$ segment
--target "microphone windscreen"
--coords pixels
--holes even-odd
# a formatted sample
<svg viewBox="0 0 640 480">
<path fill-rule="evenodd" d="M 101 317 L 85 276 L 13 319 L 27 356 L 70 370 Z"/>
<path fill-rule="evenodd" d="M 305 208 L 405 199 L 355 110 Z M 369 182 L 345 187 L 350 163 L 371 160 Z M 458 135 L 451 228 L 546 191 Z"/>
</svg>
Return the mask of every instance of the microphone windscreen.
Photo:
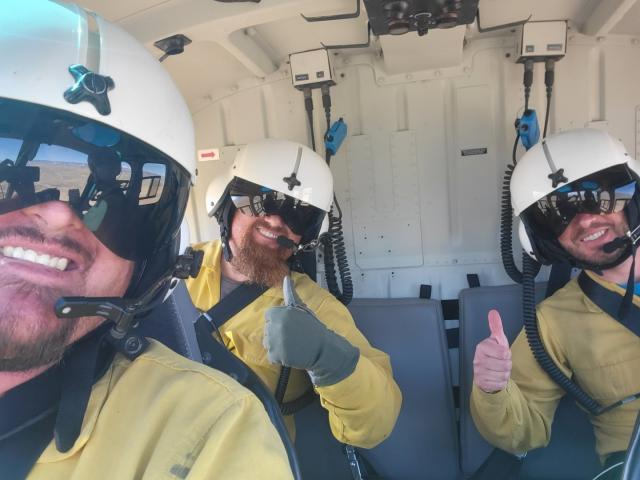
<svg viewBox="0 0 640 480">
<path fill-rule="evenodd" d="M 624 245 L 626 238 L 627 237 L 619 237 L 607 243 L 602 246 L 602 250 L 606 253 L 611 253 L 620 248 Z"/>
<path fill-rule="evenodd" d="M 282 235 L 279 235 L 276 240 L 279 245 L 284 248 L 293 249 L 297 248 L 296 247 L 296 243 L 287 237 Z"/>
</svg>

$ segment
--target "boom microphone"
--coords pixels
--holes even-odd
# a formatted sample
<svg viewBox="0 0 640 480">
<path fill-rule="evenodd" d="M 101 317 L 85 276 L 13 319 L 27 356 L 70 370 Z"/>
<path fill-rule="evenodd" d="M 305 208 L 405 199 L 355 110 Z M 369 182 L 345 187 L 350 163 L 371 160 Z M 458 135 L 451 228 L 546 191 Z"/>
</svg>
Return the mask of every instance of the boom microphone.
<svg viewBox="0 0 640 480">
<path fill-rule="evenodd" d="M 278 245 L 284 248 L 291 249 L 295 249 L 297 248 L 297 244 L 287 237 L 282 235 L 279 235 L 276 239 Z"/>
<path fill-rule="evenodd" d="M 627 241 L 630 240 L 625 236 L 621 236 L 623 237 L 618 237 L 615 239 L 607 243 L 602 246 L 602 250 L 606 253 L 611 253 L 615 251 L 624 246 Z"/>
</svg>

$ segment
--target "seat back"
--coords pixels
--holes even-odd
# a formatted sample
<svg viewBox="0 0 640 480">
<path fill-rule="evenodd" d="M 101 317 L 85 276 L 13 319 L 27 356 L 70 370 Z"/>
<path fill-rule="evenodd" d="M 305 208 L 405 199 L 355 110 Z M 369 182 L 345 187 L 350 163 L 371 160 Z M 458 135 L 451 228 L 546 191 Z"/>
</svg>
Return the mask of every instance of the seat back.
<svg viewBox="0 0 640 480">
<path fill-rule="evenodd" d="M 476 345 L 490 334 L 487 321 L 488 310 L 497 309 L 501 314 L 505 334 L 511 344 L 522 328 L 522 297 L 520 285 L 504 285 L 506 286 L 482 287 L 462 290 L 459 295 L 460 313 L 460 367 L 461 371 L 460 388 L 460 429 L 461 465 L 463 473 L 468 476 L 477 470 L 494 448 L 483 439 L 475 427 L 469 409 L 469 403 L 473 377 L 473 361 Z M 595 444 L 591 426 L 587 417 L 570 398 L 565 397 L 560 403 L 553 422 L 552 438 L 548 447 L 529 452 L 523 464 L 522 477 L 545 479 L 593 478 L 591 474 L 597 467 L 598 462 L 595 453 Z M 536 299 L 540 302 L 544 297 L 546 283 L 536 284 Z"/>
<path fill-rule="evenodd" d="M 437 300 L 409 299 L 354 299 L 348 307 L 358 327 L 373 346 L 389 354 L 395 379 L 403 393 L 403 405 L 395 428 L 390 437 L 374 449 L 360 451 L 383 479 L 460 479 L 456 423 L 447 347 L 441 305 Z"/>
<path fill-rule="evenodd" d="M 177 353 L 188 358 L 198 362 L 202 361 L 193 325 L 194 321 L 198 318 L 199 313 L 191 301 L 185 283 L 181 280 L 170 296 L 160 305 L 156 307 L 135 327 L 135 331 L 144 336 L 156 339 Z"/>
</svg>

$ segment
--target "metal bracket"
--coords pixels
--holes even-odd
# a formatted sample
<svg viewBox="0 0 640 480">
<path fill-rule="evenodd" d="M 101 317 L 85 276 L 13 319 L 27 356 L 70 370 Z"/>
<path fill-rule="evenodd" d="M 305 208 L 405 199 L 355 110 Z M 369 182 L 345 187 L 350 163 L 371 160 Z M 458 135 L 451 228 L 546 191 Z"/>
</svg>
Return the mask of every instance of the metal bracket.
<svg viewBox="0 0 640 480">
<path fill-rule="evenodd" d="M 163 62 L 167 58 L 172 55 L 175 55 L 183 53 L 184 47 L 192 43 L 191 39 L 182 34 L 178 34 L 168 37 L 164 38 L 154 42 L 154 46 L 165 53 L 159 58 L 159 62 Z"/>
<path fill-rule="evenodd" d="M 371 23 L 367 22 L 367 39 L 366 43 L 356 44 L 332 45 L 326 45 L 321 42 L 322 47 L 328 50 L 333 49 L 345 49 L 362 48 L 366 48 L 370 46 L 371 28 L 370 24 Z"/>
<path fill-rule="evenodd" d="M 529 21 L 532 16 L 531 14 L 524 20 L 503 24 L 485 28 L 481 28 L 480 15 L 480 10 L 478 9 L 476 14 L 478 31 L 482 33 L 490 32 L 503 29 L 515 27 L 523 25 Z"/>
<path fill-rule="evenodd" d="M 347 457 L 353 480 L 364 480 L 364 478 L 358 458 L 355 451 L 354 447 L 350 445 L 344 445 L 344 451 Z"/>
<path fill-rule="evenodd" d="M 202 264 L 204 252 L 199 250 L 195 250 L 188 246 L 184 253 L 178 257 L 173 274 L 174 277 L 182 279 L 195 278 L 199 272 Z"/>
<path fill-rule="evenodd" d="M 308 22 L 318 22 L 339 20 L 356 18 L 360 16 L 360 0 L 356 0 L 356 11 L 353 13 L 340 14 L 328 16 L 308 17 L 303 14 L 299 14 Z"/>
</svg>

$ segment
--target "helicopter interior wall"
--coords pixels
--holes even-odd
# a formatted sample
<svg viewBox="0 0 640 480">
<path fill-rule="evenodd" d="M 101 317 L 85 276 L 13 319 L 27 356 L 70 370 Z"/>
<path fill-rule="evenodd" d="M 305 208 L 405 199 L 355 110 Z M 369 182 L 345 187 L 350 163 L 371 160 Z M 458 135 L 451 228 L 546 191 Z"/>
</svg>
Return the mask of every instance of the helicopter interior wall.
<svg viewBox="0 0 640 480">
<path fill-rule="evenodd" d="M 331 88 L 334 121 L 343 116 L 349 127 L 349 136 L 332 162 L 336 193 L 344 214 L 343 224 L 356 297 L 417 297 L 420 284 L 432 284 L 434 298 L 454 298 L 466 284 L 466 273 L 477 272 L 483 285 L 510 284 L 500 264 L 498 246 L 499 231 L 498 220 L 500 191 L 504 169 L 510 161 L 514 136 L 513 121 L 523 111 L 522 66 L 513 61 L 515 41 L 511 36 L 468 40 L 460 67 L 388 76 L 373 56 L 333 56 L 337 85 Z M 633 155 L 639 152 L 640 92 L 633 80 L 640 77 L 640 43 L 635 37 L 618 35 L 595 38 L 570 32 L 566 57 L 557 63 L 549 132 L 586 126 L 602 127 L 620 137 Z M 210 180 L 232 161 L 238 145 L 266 137 L 283 137 L 309 144 L 302 93 L 293 88 L 286 70 L 213 99 L 194 110 L 198 148 L 220 147 L 220 160 L 198 163 L 199 175 L 190 211 L 193 240 L 215 239 L 217 228 L 203 210 L 204 193 Z M 542 64 L 537 64 L 530 106 L 536 109 L 542 124 L 544 116 L 545 95 Z M 314 126 L 319 150 L 325 123 L 319 91 L 314 91 Z"/>
</svg>

